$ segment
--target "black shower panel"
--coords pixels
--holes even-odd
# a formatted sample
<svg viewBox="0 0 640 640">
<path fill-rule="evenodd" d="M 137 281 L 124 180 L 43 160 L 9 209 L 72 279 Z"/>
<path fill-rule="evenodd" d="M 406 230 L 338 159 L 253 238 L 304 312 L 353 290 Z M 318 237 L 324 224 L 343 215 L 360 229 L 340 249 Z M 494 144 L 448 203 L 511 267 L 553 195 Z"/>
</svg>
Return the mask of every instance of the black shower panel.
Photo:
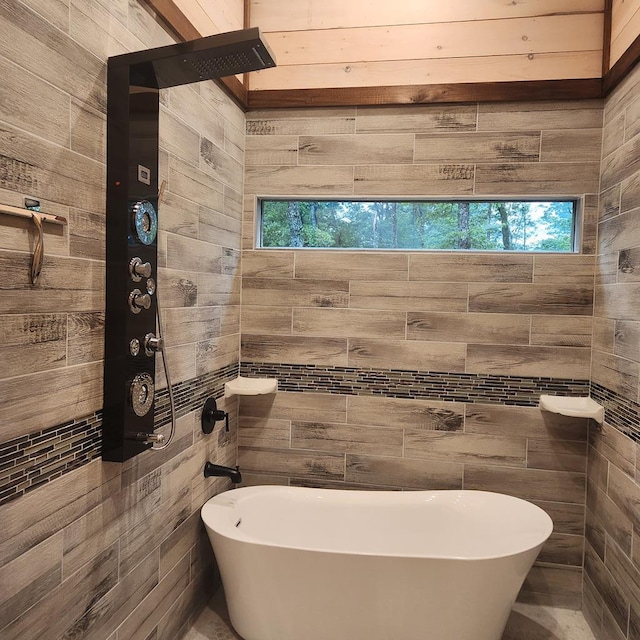
<svg viewBox="0 0 640 640">
<path fill-rule="evenodd" d="M 155 352 L 145 349 L 145 337 L 156 334 L 157 232 L 158 185 L 158 141 L 159 89 L 130 84 L 130 66 L 117 63 L 117 58 L 108 61 L 108 111 L 107 216 L 106 235 L 107 249 L 103 443 L 104 460 L 123 461 L 150 447 L 144 435 L 153 433 L 154 422 L 153 399 L 155 388 Z"/>
<path fill-rule="evenodd" d="M 154 425 L 155 355 L 161 344 L 156 335 L 156 289 L 158 269 L 157 233 L 158 225 L 158 189 L 159 89 L 276 66 L 273 59 L 257 28 L 216 35 L 183 43 L 109 58 L 107 72 L 107 145 L 106 296 L 103 435 L 102 457 L 106 460 L 122 462 L 151 447 Z"/>
</svg>

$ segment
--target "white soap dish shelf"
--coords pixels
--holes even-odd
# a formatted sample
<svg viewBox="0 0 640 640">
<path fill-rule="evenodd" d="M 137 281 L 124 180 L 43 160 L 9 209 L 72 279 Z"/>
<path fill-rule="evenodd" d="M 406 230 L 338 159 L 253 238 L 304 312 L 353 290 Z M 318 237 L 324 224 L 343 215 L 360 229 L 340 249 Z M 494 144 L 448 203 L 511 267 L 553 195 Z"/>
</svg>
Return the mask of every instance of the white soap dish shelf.
<svg viewBox="0 0 640 640">
<path fill-rule="evenodd" d="M 234 395 L 260 395 L 274 393 L 278 390 L 278 380 L 275 378 L 249 378 L 240 376 L 233 380 L 225 383 L 225 399 Z"/>
<path fill-rule="evenodd" d="M 562 415 L 573 417 L 577 417 L 590 418 L 601 424 L 604 420 L 604 407 L 588 396 L 574 397 L 563 396 L 541 395 L 539 403 L 540 409 Z"/>
</svg>

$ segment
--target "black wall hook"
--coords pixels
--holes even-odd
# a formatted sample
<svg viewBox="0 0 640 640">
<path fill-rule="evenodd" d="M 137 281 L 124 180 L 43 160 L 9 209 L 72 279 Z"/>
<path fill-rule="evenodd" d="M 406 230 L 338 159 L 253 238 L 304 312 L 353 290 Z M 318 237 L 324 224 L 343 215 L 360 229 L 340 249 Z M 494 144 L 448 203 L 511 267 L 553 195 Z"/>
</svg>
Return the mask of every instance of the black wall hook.
<svg viewBox="0 0 640 640">
<path fill-rule="evenodd" d="M 201 423 L 202 431 L 206 434 L 211 434 L 217 421 L 225 420 L 225 431 L 229 432 L 229 416 L 228 412 L 218 409 L 215 397 L 209 397 L 205 402 L 201 416 Z"/>
</svg>

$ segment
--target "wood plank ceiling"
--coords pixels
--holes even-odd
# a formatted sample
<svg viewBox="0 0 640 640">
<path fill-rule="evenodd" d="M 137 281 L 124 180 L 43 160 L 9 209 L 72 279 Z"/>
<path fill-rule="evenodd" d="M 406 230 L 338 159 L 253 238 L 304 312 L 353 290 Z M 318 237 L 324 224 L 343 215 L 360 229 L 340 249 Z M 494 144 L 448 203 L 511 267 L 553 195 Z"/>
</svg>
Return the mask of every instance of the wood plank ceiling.
<svg viewBox="0 0 640 640">
<path fill-rule="evenodd" d="M 184 39 L 252 26 L 258 26 L 276 56 L 277 68 L 245 75 L 244 83 L 226 81 L 245 108 L 342 105 L 600 97 L 603 87 L 613 86 L 640 54 L 640 0 L 452 0 L 448 2 L 428 2 L 424 0 L 291 0 L 146 0 Z"/>
</svg>

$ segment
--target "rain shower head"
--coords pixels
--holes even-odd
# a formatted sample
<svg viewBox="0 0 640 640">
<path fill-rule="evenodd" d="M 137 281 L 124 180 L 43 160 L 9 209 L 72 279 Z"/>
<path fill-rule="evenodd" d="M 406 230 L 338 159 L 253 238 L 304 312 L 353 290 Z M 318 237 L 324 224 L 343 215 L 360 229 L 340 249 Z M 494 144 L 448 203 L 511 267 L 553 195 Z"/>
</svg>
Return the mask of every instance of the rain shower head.
<svg viewBox="0 0 640 640">
<path fill-rule="evenodd" d="M 110 65 L 117 66 L 124 64 L 131 68 L 131 85 L 159 88 L 165 88 L 270 68 L 276 66 L 274 58 L 266 43 L 262 40 L 258 27 L 209 36 L 186 42 L 113 57 L 109 61 Z"/>
</svg>

